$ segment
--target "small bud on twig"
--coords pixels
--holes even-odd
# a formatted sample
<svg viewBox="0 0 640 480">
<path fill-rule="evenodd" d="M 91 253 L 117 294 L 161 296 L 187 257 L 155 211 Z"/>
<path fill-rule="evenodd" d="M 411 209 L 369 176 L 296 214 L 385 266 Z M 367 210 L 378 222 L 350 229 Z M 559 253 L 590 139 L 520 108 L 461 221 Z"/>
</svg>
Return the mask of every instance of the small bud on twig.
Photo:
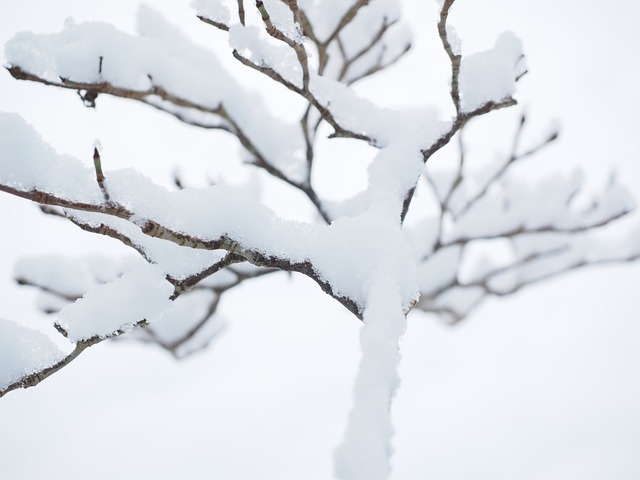
<svg viewBox="0 0 640 480">
<path fill-rule="evenodd" d="M 101 161 L 100 154 L 97 147 L 94 147 L 94 151 L 93 155 L 94 165 L 96 173 L 96 178 L 99 184 L 103 183 L 105 179 L 101 166 Z"/>
<path fill-rule="evenodd" d="M 94 167 L 96 174 L 96 179 L 99 186 L 104 196 L 105 201 L 109 204 L 110 200 L 109 195 L 105 185 L 105 177 L 102 169 L 100 151 L 102 147 L 98 139 L 96 139 L 94 143 L 94 150 L 93 155 Z"/>
<path fill-rule="evenodd" d="M 264 8 L 264 4 L 261 0 L 257 0 L 256 3 L 256 7 L 259 11 L 262 17 L 262 20 L 266 22 L 267 21 L 269 20 L 269 15 L 265 7 Z"/>
</svg>

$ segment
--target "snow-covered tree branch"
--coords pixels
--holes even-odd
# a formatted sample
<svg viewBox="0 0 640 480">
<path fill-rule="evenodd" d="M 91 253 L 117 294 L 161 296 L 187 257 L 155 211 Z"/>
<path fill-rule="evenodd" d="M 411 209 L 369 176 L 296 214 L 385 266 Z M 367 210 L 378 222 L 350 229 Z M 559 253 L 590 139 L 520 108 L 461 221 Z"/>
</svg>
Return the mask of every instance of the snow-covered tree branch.
<svg viewBox="0 0 640 480">
<path fill-rule="evenodd" d="M 56 34 L 20 33 L 6 45 L 7 70 L 14 78 L 75 91 L 86 106 L 100 110 L 100 98 L 106 95 L 142 102 L 195 128 L 219 131 L 236 139 L 249 169 L 256 168 L 303 195 L 313 216 L 307 223 L 285 219 L 244 190 L 225 184 L 193 189 L 178 176 L 172 189 L 153 182 L 134 169 L 112 170 L 99 145 L 82 160 L 57 153 L 17 114 L 0 113 L 0 191 L 38 203 L 46 214 L 67 221 L 85 231 L 112 238 L 131 248 L 134 255 L 126 259 L 54 257 L 25 259 L 16 266 L 16 282 L 41 289 L 40 309 L 56 316 L 54 327 L 71 343 L 68 354 L 60 350 L 47 337 L 8 320 L 1 320 L 0 351 L 8 352 L 0 377 L 0 396 L 15 389 L 33 386 L 75 360 L 82 351 L 104 340 L 121 337 L 157 344 L 180 358 L 206 347 L 224 326 L 215 311 L 226 292 L 251 279 L 284 271 L 305 275 L 362 321 L 362 359 L 355 386 L 355 398 L 345 437 L 336 454 L 336 473 L 340 479 L 387 479 L 392 433 L 388 409 L 398 386 L 398 343 L 412 307 L 438 314 L 448 322 L 459 322 L 488 295 L 509 295 L 527 285 L 587 264 L 638 259 L 640 246 L 627 238 L 611 239 L 605 228 L 633 211 L 633 200 L 615 178 L 593 199 L 584 192 L 581 174 L 531 182 L 514 171 L 556 140 L 556 130 L 533 144 L 523 144 L 526 115 L 516 123 L 511 152 L 481 170 L 467 160 L 464 135 L 469 123 L 496 110 L 514 106 L 516 82 L 526 73 L 521 43 L 513 33 L 502 33 L 491 50 L 465 55 L 448 21 L 454 0 L 442 1 L 439 19 L 433 23 L 449 61 L 451 116 L 433 109 L 392 110 L 356 93 L 357 82 L 395 65 L 412 46 L 395 0 L 316 2 L 308 0 L 264 0 L 250 6 L 243 1 L 195 0 L 196 17 L 228 40 L 228 55 L 302 103 L 296 122 L 275 113 L 265 103 L 262 92 L 244 87 L 212 52 L 196 45 L 149 7 L 140 8 L 137 36 L 98 22 L 71 24 Z M 322 197 L 313 169 L 323 160 L 319 145 L 337 138 L 364 143 L 376 151 L 368 169 L 368 186 L 340 203 Z M 429 160 L 456 138 L 459 158 L 446 172 L 432 170 Z"/>
</svg>

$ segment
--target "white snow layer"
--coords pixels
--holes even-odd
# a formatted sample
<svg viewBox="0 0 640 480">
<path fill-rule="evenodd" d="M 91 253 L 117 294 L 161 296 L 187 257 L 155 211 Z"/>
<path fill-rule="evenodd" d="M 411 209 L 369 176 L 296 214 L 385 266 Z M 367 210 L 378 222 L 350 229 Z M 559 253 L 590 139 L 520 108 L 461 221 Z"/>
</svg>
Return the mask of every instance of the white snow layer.
<svg viewBox="0 0 640 480">
<path fill-rule="evenodd" d="M 511 32 L 503 32 L 497 40 L 493 49 L 462 57 L 460 69 L 460 91 L 461 109 L 463 113 L 469 112 L 491 101 L 496 102 L 510 98 L 515 93 L 515 81 L 518 75 L 524 72 L 524 61 L 521 41 Z"/>
<path fill-rule="evenodd" d="M 382 215 L 381 210 L 362 214 L 356 217 L 338 219 L 328 226 L 283 220 L 268 208 L 236 190 L 220 185 L 201 190 L 186 189 L 171 193 L 130 169 L 108 173 L 106 182 L 111 198 L 137 213 L 139 225 L 147 219 L 151 219 L 175 231 L 184 232 L 204 240 L 216 240 L 223 236 L 232 238 L 245 248 L 258 251 L 265 255 L 289 259 L 293 262 L 311 261 L 322 278 L 331 283 L 335 291 L 356 301 L 360 306 L 364 306 L 363 278 L 371 275 L 373 265 L 384 263 L 395 278 L 400 280 L 405 307 L 416 297 L 415 268 L 410 251 L 399 224 L 399 215 Z"/>
<path fill-rule="evenodd" d="M 202 16 L 208 19 L 228 25 L 230 20 L 230 12 L 228 7 L 223 0 L 193 0 L 191 3 L 191 7 L 196 10 L 197 15 Z"/>
<path fill-rule="evenodd" d="M 14 276 L 16 280 L 36 287 L 41 290 L 36 301 L 37 308 L 45 312 L 51 313 L 59 311 L 68 304 L 99 285 L 108 282 L 125 273 L 147 264 L 140 256 L 129 256 L 115 259 L 99 255 L 89 255 L 81 257 L 57 255 L 41 255 L 18 260 L 14 270 Z"/>
<path fill-rule="evenodd" d="M 26 192 L 36 189 L 46 191 L 61 198 L 88 203 L 100 203 L 103 197 L 95 180 L 95 174 L 89 169 L 84 167 L 77 159 L 67 156 L 59 155 L 47 144 L 40 137 L 18 114 L 0 112 L 0 183 L 9 187 Z"/>
<path fill-rule="evenodd" d="M 628 190 L 617 183 L 610 184 L 594 198 L 594 203 L 586 208 L 574 205 L 571 201 L 583 184 L 582 176 L 577 172 L 569 176 L 556 174 L 547 176 L 533 183 L 525 179 L 514 177 L 508 177 L 496 184 L 453 225 L 445 233 L 445 240 L 450 240 L 469 237 L 494 237 L 500 234 L 522 228 L 529 230 L 538 230 L 553 229 L 570 231 L 601 223 L 607 219 L 621 215 L 631 210 L 634 205 L 633 199 Z"/>
<path fill-rule="evenodd" d="M 264 6 L 269 15 L 271 21 L 276 28 L 288 37 L 298 43 L 302 43 L 302 35 L 300 30 L 294 21 L 293 14 L 288 6 L 282 0 L 264 0 Z"/>
<path fill-rule="evenodd" d="M 84 224 L 96 227 L 105 225 L 122 234 L 144 251 L 146 259 L 151 263 L 159 265 L 166 274 L 174 278 L 179 279 L 195 274 L 201 271 L 222 259 L 226 252 L 221 251 L 199 250 L 183 247 L 171 242 L 146 235 L 134 224 L 125 220 L 100 213 L 66 210 L 67 216 Z"/>
<path fill-rule="evenodd" d="M 144 268 L 126 274 L 89 292 L 82 298 L 64 308 L 60 313 L 56 323 L 66 331 L 70 340 L 74 342 L 85 340 L 95 337 L 106 338 L 117 332 L 127 331 L 143 320 L 152 323 L 170 304 L 169 298 L 173 292 L 173 287 L 165 278 L 164 272 L 156 266 L 149 265 Z"/>
<path fill-rule="evenodd" d="M 89 290 L 97 285 L 94 276 L 85 263 L 59 255 L 45 255 L 19 260 L 14 269 L 14 276 L 18 281 L 39 286 L 47 290 L 53 291 L 65 297 L 79 297 Z"/>
<path fill-rule="evenodd" d="M 220 185 L 201 190 L 187 189 L 171 192 L 130 169 L 107 172 L 105 184 L 112 200 L 137 214 L 133 220 L 138 226 L 152 220 L 177 232 L 182 232 L 206 241 L 229 237 L 245 248 L 261 252 L 265 255 L 289 259 L 293 262 L 311 261 L 321 278 L 331 283 L 336 293 L 350 298 L 363 308 L 366 293 L 363 289 L 363 280 L 371 274 L 374 266 L 386 265 L 386 271 L 398 280 L 405 309 L 417 296 L 415 265 L 410 248 L 399 223 L 399 209 L 402 203 L 402 189 L 394 182 L 383 183 L 385 173 L 392 165 L 393 159 L 388 150 L 382 152 L 372 166 L 374 183 L 368 210 L 357 216 L 338 219 L 329 226 L 288 221 L 282 219 L 269 209 L 236 189 Z M 42 147 L 41 155 L 25 156 L 26 161 L 16 169 L 7 159 L 19 158 L 12 155 L 0 159 L 0 183 L 10 177 L 13 187 L 26 191 L 36 188 L 46 191 L 55 190 L 65 197 L 66 191 L 57 181 L 65 182 L 66 175 L 43 176 L 38 173 L 43 163 L 52 171 L 64 171 L 70 160 Z M 195 254 L 185 271 L 171 254 L 179 249 L 161 242 L 138 239 L 160 265 L 177 274 L 186 274 L 201 270 L 217 254 L 211 253 Z M 31 135 L 21 132 L 16 146 L 7 137 L 3 152 L 15 152 L 21 145 L 44 144 L 30 128 L 16 115 L 0 115 L 11 119 L 9 127 L 16 123 Z M 70 165 L 83 175 L 73 187 L 74 191 L 87 191 L 90 199 L 98 205 L 102 203 L 102 195 L 90 173 L 77 162 Z M 131 225 L 113 219 L 105 222 L 135 238 Z M 77 212 L 72 215 L 90 222 L 102 221 L 101 216 Z M 398 159 L 416 165 L 411 176 L 418 174 L 419 159 L 408 154 Z M 86 201 L 78 192 L 78 201 Z"/>
<path fill-rule="evenodd" d="M 301 181 L 305 178 L 306 164 L 304 139 L 298 125 L 288 124 L 269 112 L 259 94 L 246 90 L 225 70 L 212 52 L 194 44 L 177 29 L 149 7 L 141 7 L 138 17 L 139 36 L 133 36 L 117 30 L 113 26 L 98 22 L 67 25 L 62 32 L 54 34 L 19 33 L 5 45 L 5 55 L 8 63 L 57 84 L 62 77 L 76 82 L 93 83 L 107 82 L 119 88 L 148 93 L 147 99 L 154 104 L 159 103 L 152 90 L 158 86 L 180 98 L 211 110 L 223 105 L 226 112 L 242 128 L 245 135 L 267 160 L 294 180 Z M 179 112 L 188 119 L 194 115 L 194 121 L 202 121 L 203 112 L 192 109 L 183 109 Z M 250 44 L 258 48 L 261 42 Z"/>
<path fill-rule="evenodd" d="M 406 318 L 400 306 L 401 299 L 394 279 L 382 274 L 377 276 L 373 284 L 369 286 L 369 296 L 364 316 L 364 324 L 360 333 L 362 356 L 356 378 L 354 396 L 354 405 L 349 415 L 347 427 L 342 443 L 335 452 L 335 476 L 342 480 L 386 480 L 390 472 L 391 439 L 393 432 L 390 416 L 391 403 L 399 384 L 397 368 L 400 358 L 398 342 L 406 327 Z"/>
<path fill-rule="evenodd" d="M 290 83 L 300 88 L 302 87 L 302 69 L 295 53 L 290 47 L 269 37 L 262 27 L 254 26 L 244 26 L 240 24 L 236 24 L 231 27 L 229 31 L 229 43 L 232 48 L 248 59 L 253 63 L 260 66 L 269 66 L 275 70 L 280 76 Z"/>
<path fill-rule="evenodd" d="M 64 358 L 65 354 L 43 333 L 20 325 L 14 322 L 0 318 L 0 391 L 17 381 L 31 374 L 42 370 L 55 364 Z"/>
</svg>

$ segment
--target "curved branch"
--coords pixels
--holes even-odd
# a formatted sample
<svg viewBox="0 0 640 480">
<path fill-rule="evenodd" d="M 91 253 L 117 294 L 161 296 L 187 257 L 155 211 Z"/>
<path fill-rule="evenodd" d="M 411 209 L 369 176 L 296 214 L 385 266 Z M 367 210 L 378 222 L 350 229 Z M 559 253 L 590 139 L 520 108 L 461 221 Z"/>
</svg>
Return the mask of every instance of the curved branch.
<svg viewBox="0 0 640 480">
<path fill-rule="evenodd" d="M 360 9 L 369 4 L 370 0 L 357 0 L 344 14 L 341 18 L 331 34 L 322 42 L 325 45 L 327 45 L 333 41 L 356 16 Z"/>
<path fill-rule="evenodd" d="M 432 145 L 421 152 L 425 163 L 438 151 L 449 143 L 453 136 L 471 119 L 491 112 L 497 110 L 513 106 L 517 104 L 516 100 L 512 98 L 508 98 L 500 101 L 490 101 L 471 111 L 466 113 L 458 113 L 451 126 L 448 131 L 439 137 Z M 404 221 L 412 201 L 415 190 L 415 185 L 405 196 L 400 220 Z"/>
<path fill-rule="evenodd" d="M 451 97 L 457 113 L 460 111 L 460 103 L 459 80 L 461 60 L 461 55 L 454 52 L 450 42 L 447 30 L 447 23 L 449 11 L 455 0 L 445 0 L 440 12 L 440 20 L 438 24 L 438 32 L 445 51 L 450 59 L 451 65 Z"/>
<path fill-rule="evenodd" d="M 109 336 L 103 337 L 93 337 L 84 341 L 77 342 L 73 351 L 61 360 L 53 365 L 25 376 L 19 380 L 6 387 L 0 391 L 0 398 L 12 391 L 22 388 L 26 389 L 37 385 L 44 380 L 67 366 L 81 354 L 84 350 L 109 338 L 113 338 L 124 333 L 123 331 L 119 331 Z M 141 326 L 147 322 L 142 320 L 135 326 Z"/>
</svg>

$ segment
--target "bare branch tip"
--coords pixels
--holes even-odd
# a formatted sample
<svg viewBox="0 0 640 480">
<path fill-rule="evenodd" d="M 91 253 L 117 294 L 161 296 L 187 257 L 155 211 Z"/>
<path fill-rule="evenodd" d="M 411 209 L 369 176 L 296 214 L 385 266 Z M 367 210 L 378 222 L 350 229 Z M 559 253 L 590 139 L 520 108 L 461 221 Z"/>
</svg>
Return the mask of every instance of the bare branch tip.
<svg viewBox="0 0 640 480">
<path fill-rule="evenodd" d="M 213 26 L 221 30 L 225 31 L 229 31 L 229 26 L 221 22 L 219 22 L 215 21 L 203 16 L 197 14 L 197 18 L 203 22 Z"/>
<path fill-rule="evenodd" d="M 102 169 L 101 160 L 100 154 L 97 145 L 94 145 L 94 149 L 93 156 L 94 166 L 96 174 L 96 179 L 99 184 L 102 185 L 105 179 Z"/>
<path fill-rule="evenodd" d="M 58 323 L 54 323 L 54 327 L 60 334 L 66 338 L 68 338 L 68 332 L 60 325 Z"/>
</svg>

